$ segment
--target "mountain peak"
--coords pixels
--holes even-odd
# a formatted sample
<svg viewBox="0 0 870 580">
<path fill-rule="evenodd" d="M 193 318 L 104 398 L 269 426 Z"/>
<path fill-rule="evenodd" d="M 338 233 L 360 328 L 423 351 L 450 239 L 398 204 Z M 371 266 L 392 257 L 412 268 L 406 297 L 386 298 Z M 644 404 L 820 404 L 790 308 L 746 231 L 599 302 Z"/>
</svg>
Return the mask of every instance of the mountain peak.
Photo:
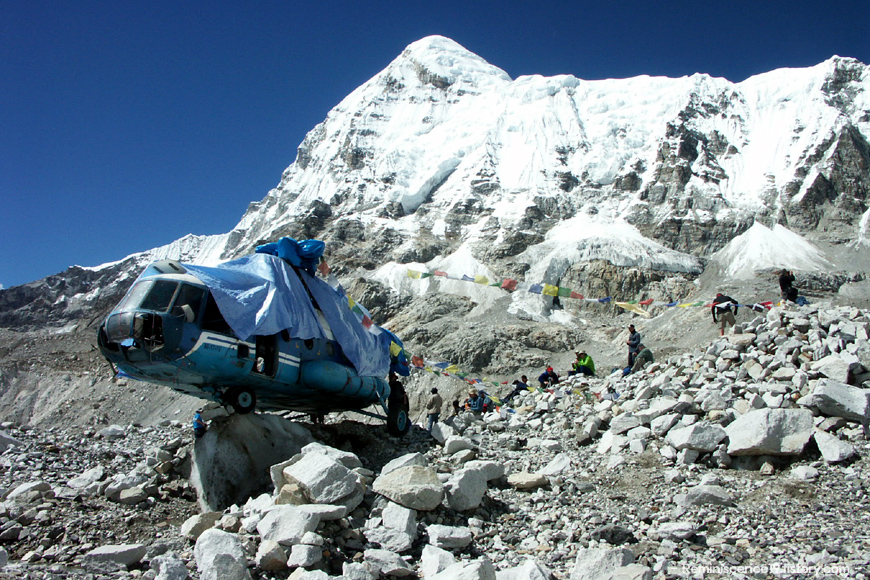
<svg viewBox="0 0 870 580">
<path fill-rule="evenodd" d="M 511 81 L 510 76 L 503 70 L 490 64 L 481 57 L 471 52 L 458 43 L 451 39 L 443 36 L 434 35 L 423 38 L 408 45 L 401 55 L 393 64 L 401 62 L 411 61 L 418 67 L 425 68 L 432 76 L 436 76 L 443 80 L 447 85 L 451 85 L 461 79 L 474 79 L 478 85 L 481 78 L 492 78 L 504 81 Z"/>
</svg>

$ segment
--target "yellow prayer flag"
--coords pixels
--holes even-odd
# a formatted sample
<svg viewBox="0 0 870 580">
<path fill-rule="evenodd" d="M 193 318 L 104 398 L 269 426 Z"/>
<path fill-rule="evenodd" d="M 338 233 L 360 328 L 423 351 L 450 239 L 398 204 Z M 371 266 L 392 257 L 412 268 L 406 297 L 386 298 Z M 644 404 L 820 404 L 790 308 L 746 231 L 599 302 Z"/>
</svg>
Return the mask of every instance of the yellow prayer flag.
<svg viewBox="0 0 870 580">
<path fill-rule="evenodd" d="M 629 302 L 614 302 L 614 304 L 626 310 L 648 317 L 650 316 L 650 313 L 644 310 L 637 304 L 633 304 Z"/>
<path fill-rule="evenodd" d="M 474 282 L 480 284 L 488 285 L 489 284 L 489 280 L 485 276 L 479 275 L 475 275 Z"/>
<path fill-rule="evenodd" d="M 558 292 L 559 288 L 556 286 L 548 284 L 544 284 L 542 294 L 552 296 L 558 296 Z"/>
</svg>

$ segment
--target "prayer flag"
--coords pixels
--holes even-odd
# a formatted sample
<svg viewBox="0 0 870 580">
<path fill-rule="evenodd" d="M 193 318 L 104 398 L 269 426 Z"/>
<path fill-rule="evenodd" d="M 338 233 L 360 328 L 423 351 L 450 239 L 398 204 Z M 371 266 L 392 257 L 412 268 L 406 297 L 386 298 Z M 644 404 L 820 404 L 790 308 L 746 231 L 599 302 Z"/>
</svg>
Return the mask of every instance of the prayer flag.
<svg viewBox="0 0 870 580">
<path fill-rule="evenodd" d="M 518 281 L 514 279 L 506 278 L 503 281 L 501 286 L 503 289 L 512 291 L 517 289 Z"/>
</svg>

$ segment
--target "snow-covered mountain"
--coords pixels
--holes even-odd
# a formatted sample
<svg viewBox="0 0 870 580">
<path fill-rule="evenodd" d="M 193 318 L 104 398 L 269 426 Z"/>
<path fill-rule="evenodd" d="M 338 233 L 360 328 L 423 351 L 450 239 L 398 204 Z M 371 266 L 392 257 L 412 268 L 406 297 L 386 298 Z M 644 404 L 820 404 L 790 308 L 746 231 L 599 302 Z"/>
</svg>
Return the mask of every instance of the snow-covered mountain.
<svg viewBox="0 0 870 580">
<path fill-rule="evenodd" d="M 866 250 L 870 180 L 870 75 L 867 64 L 836 56 L 812 68 L 775 70 L 738 83 L 699 74 L 681 78 L 648 77 L 587 81 L 570 76 L 513 78 L 448 38 L 432 36 L 411 44 L 386 68 L 339 103 L 305 138 L 276 188 L 251 205 L 234 230 L 219 236 L 189 236 L 158 249 L 85 271 L 102 286 L 126 280 L 148 262 L 165 256 L 207 265 L 249 253 L 259 244 L 283 236 L 325 239 L 329 260 L 341 276 L 373 278 L 395 291 L 420 295 L 438 284 L 410 284 L 402 274 L 409 267 L 500 279 L 506 277 L 573 288 L 588 295 L 671 295 L 684 287 L 672 280 L 689 280 L 703 272 L 712 254 L 726 275 L 744 277 L 758 268 L 786 266 L 800 271 L 811 254 L 810 271 L 828 271 L 859 262 Z M 510 308 L 538 317 L 550 316 L 549 303 L 516 293 Z M 479 302 L 505 299 L 505 291 L 455 283 L 450 288 Z M 852 257 L 845 262 L 824 257 L 830 251 Z M 767 253 L 747 261 L 745 253 Z"/>
</svg>

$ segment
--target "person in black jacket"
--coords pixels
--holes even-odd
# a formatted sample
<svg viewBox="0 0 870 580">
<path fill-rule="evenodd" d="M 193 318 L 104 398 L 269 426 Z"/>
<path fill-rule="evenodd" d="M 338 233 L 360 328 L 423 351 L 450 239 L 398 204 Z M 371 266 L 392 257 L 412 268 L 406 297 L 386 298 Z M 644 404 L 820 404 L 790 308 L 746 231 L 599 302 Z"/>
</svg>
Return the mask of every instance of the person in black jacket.
<svg viewBox="0 0 870 580">
<path fill-rule="evenodd" d="M 797 290 L 792 287 L 795 280 L 793 273 L 785 269 L 783 269 L 780 274 L 779 279 L 779 283 L 781 290 L 781 295 L 783 300 L 795 301 L 797 297 Z"/>
<path fill-rule="evenodd" d="M 735 322 L 735 316 L 738 306 L 738 302 L 732 298 L 721 293 L 718 293 L 711 306 L 711 310 L 714 323 L 720 323 L 720 336 L 723 336 L 728 325 L 734 326 Z"/>
</svg>

